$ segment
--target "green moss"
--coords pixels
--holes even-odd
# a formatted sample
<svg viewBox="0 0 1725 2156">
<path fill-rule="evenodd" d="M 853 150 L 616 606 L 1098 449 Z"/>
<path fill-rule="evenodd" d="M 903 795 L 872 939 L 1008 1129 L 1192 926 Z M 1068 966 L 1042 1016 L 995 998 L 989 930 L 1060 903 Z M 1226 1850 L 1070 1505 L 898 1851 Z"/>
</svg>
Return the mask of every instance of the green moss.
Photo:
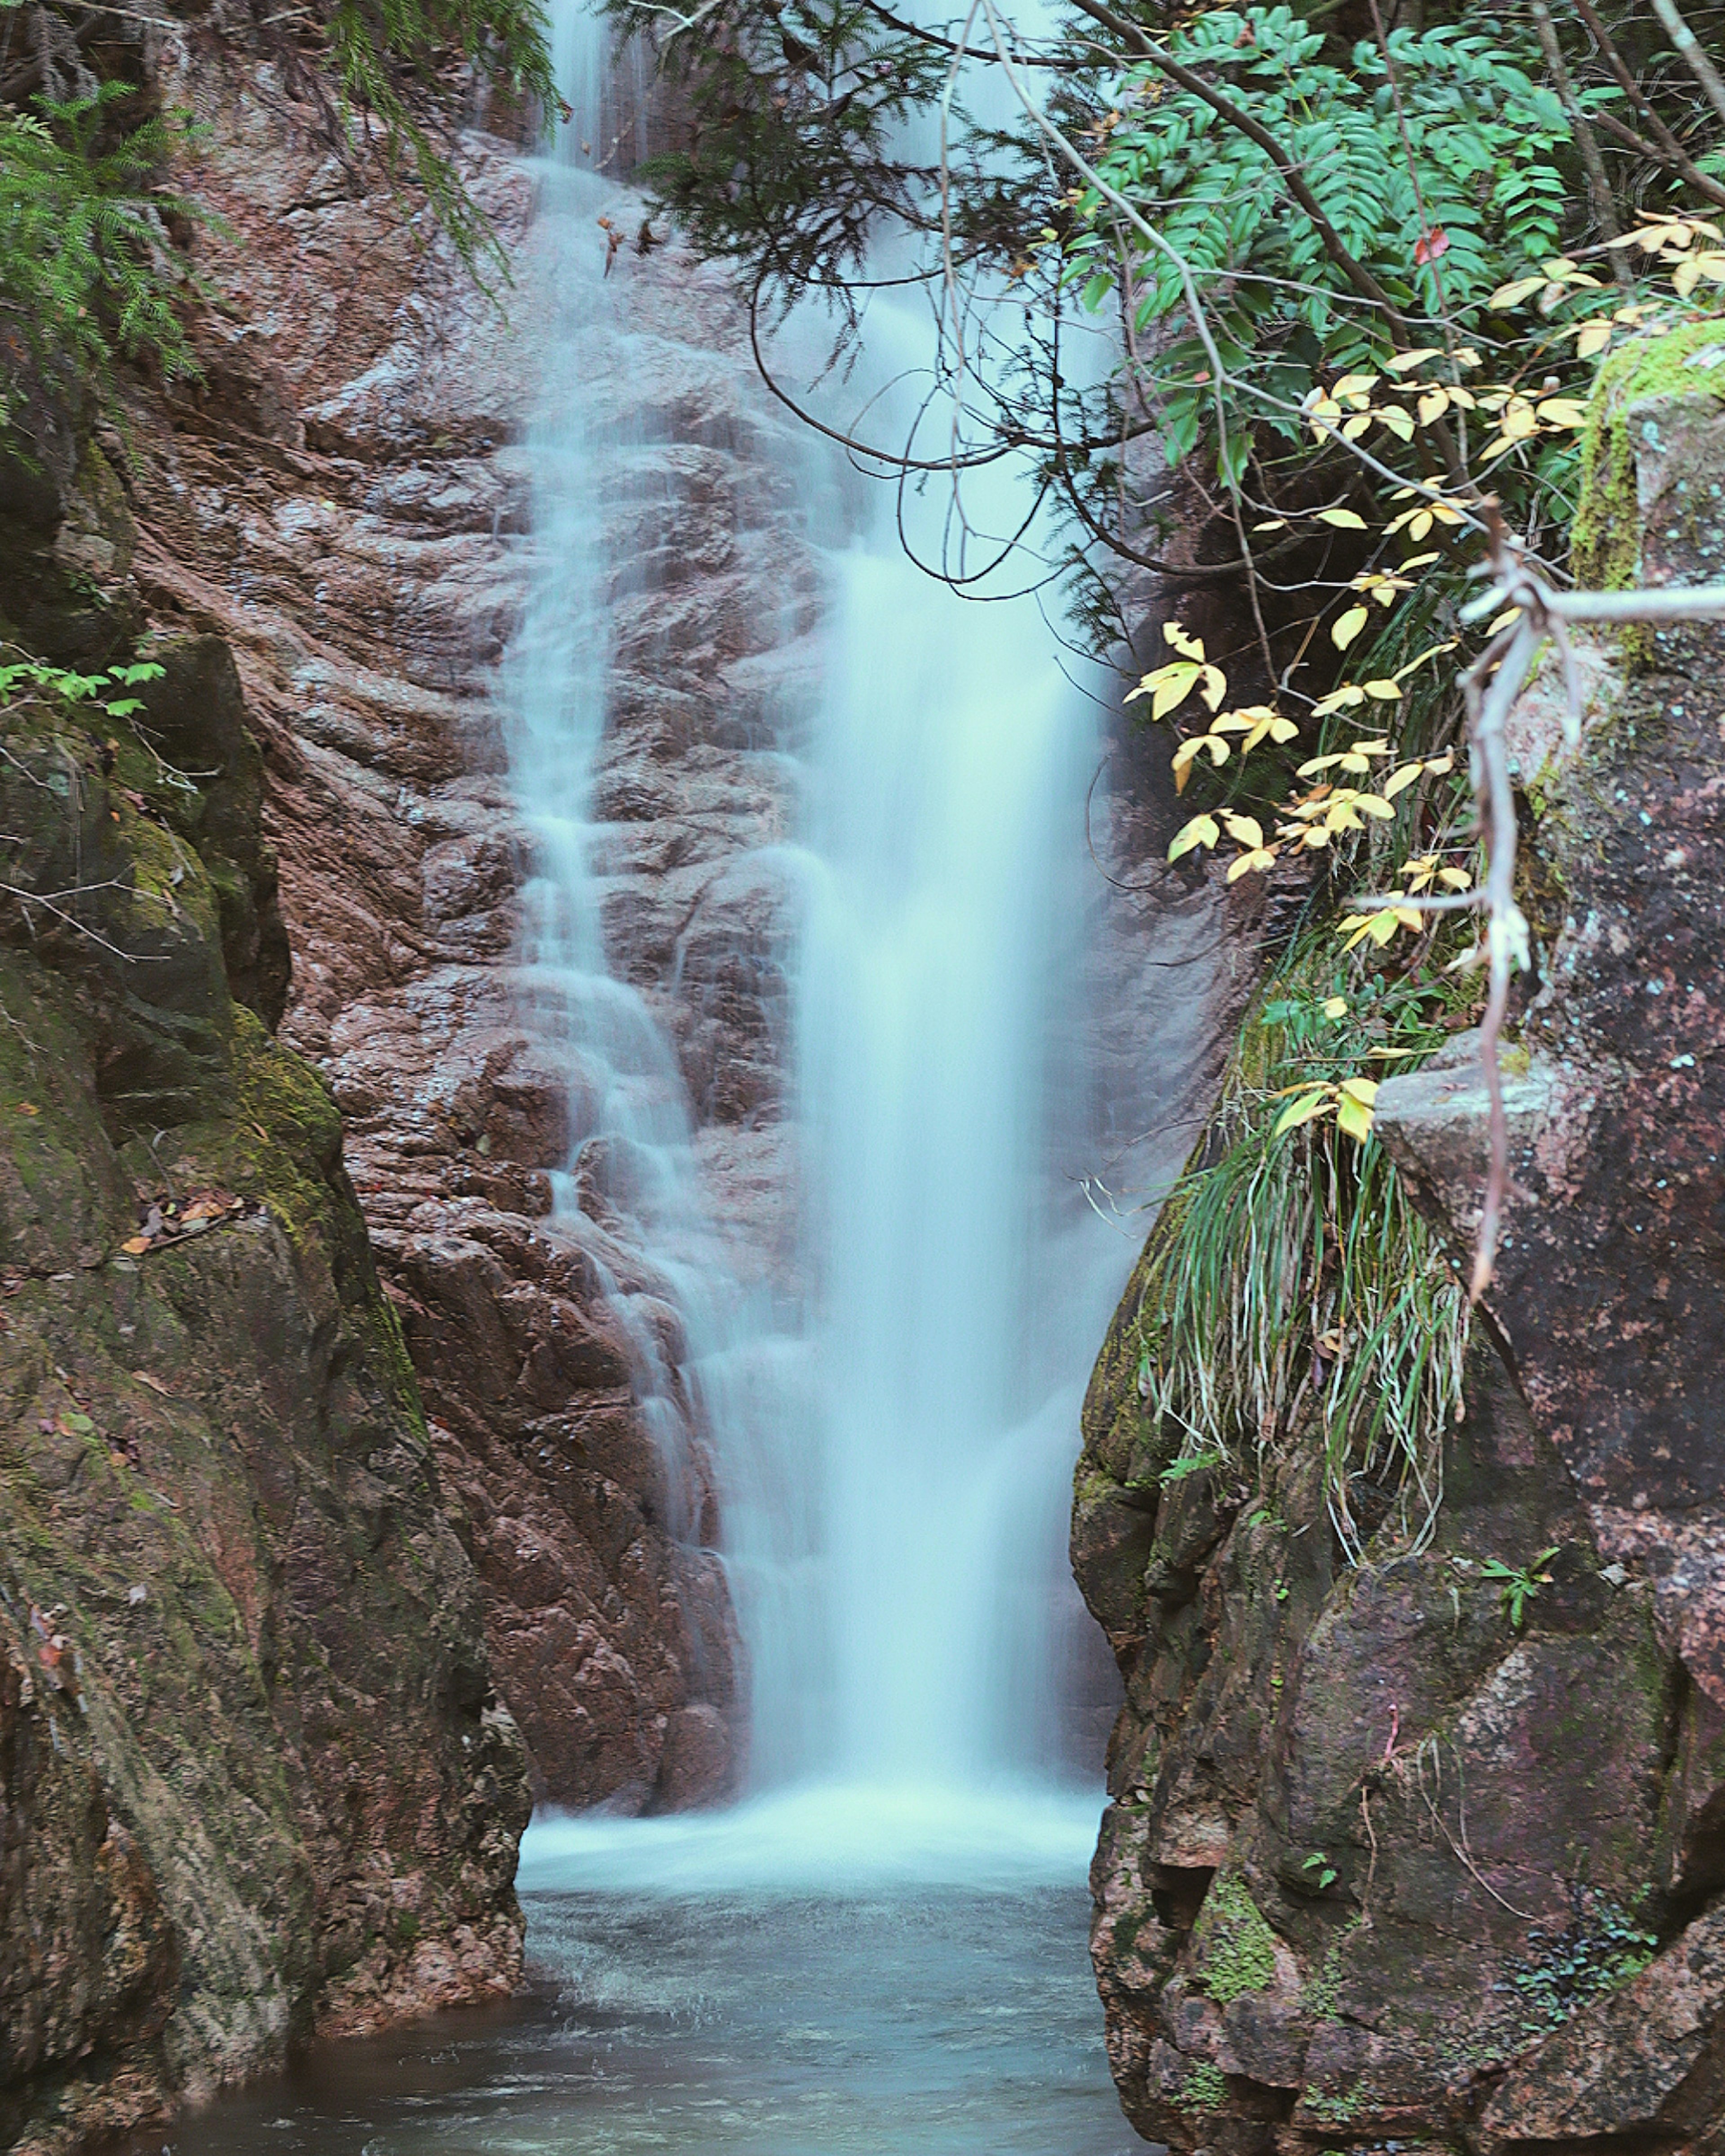
<svg viewBox="0 0 1725 2156">
<path fill-rule="evenodd" d="M 1213 2063 L 1199 2062 L 1190 2066 L 1182 2086 L 1179 2100 L 1183 2108 L 1191 2112 L 1209 2113 L 1219 2111 L 1227 2100 L 1228 2092 L 1224 2076 Z"/>
<path fill-rule="evenodd" d="M 1235 1871 L 1218 1875 L 1207 1893 L 1195 1929 L 1194 1948 L 1199 1981 L 1210 1997 L 1223 2005 L 1246 1994 L 1267 1989 L 1276 1975 L 1275 1935 L 1253 1900 L 1242 1876 Z"/>
<path fill-rule="evenodd" d="M 1301 2004 L 1305 2013 L 1314 2020 L 1337 2019 L 1341 1987 L 1345 1975 L 1347 1951 L 1350 1939 L 1363 1920 L 1357 1912 L 1329 1945 L 1319 1969 L 1303 1985 Z"/>
<path fill-rule="evenodd" d="M 1725 341 L 1725 319 L 1692 322 L 1662 336 L 1636 337 L 1605 362 L 1597 380 L 1583 443 L 1580 504 L 1572 531 L 1572 562 L 1579 583 L 1608 589 L 1626 588 L 1638 579 L 1640 535 L 1634 432 L 1629 419 L 1634 408 L 1656 397 L 1720 396 L 1712 377 L 1688 365 L 1693 353 Z"/>
</svg>

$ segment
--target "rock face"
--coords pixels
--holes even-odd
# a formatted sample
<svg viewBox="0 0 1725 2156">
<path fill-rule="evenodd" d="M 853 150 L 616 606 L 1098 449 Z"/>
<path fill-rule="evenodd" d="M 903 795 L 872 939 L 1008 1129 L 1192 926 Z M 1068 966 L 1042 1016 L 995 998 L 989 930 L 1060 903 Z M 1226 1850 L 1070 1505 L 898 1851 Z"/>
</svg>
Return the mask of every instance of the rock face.
<svg viewBox="0 0 1725 2156">
<path fill-rule="evenodd" d="M 531 417 L 544 392 L 526 326 L 553 319 L 565 241 L 534 217 L 537 181 L 514 145 L 476 132 L 462 138 L 465 177 L 495 222 L 520 280 L 506 316 L 486 304 L 441 248 L 407 229 L 389 191 L 335 162 L 311 110 L 232 44 L 194 29 L 164 59 L 170 100 L 194 105 L 208 129 L 197 180 L 228 230 L 200 244 L 241 327 L 203 327 L 204 382 L 141 414 L 137 465 L 106 567 L 110 609 L 228 643 L 265 761 L 265 816 L 295 964 L 282 1035 L 322 1068 L 345 1116 L 348 1163 L 421 1384 L 442 1474 L 483 1584 L 493 1666 L 526 1738 L 539 1798 L 632 1809 L 709 1802 L 734 1783 L 739 1672 L 710 1470 L 701 1440 L 664 1448 L 655 1417 L 688 1424 L 673 1297 L 632 1209 L 620 1162 L 586 1142 L 591 1104 L 531 975 L 521 904 L 536 849 L 508 777 L 509 709 L 499 675 L 553 542 L 533 539 Z M 721 275 L 666 248 L 620 254 L 604 290 L 625 335 L 593 352 L 598 538 L 613 654 L 608 719 L 595 775 L 595 855 L 608 956 L 668 1036 L 698 1122 L 695 1152 L 734 1269 L 770 1283 L 786 1260 L 788 1174 L 778 1122 L 788 906 L 773 851 L 788 831 L 787 778 L 775 748 L 808 658 L 816 579 Z M 553 1221 L 550 1173 L 572 1168 L 583 1216 Z M 584 215 L 576 233 L 597 266 L 605 240 Z"/>
<path fill-rule="evenodd" d="M 478 1579 L 452 1527 L 397 1322 L 380 1290 L 341 1158 L 339 1116 L 323 1082 L 266 1029 L 285 983 L 272 859 L 259 834 L 262 770 L 224 645 L 163 641 L 137 724 L 44 688 L 8 708 L 0 798 L 9 891 L 0 908 L 0 2139 L 34 2150 L 157 2116 L 166 2103 L 282 2057 L 296 2035 L 372 2028 L 403 2014 L 508 1990 L 519 1974 L 521 1927 L 511 1881 L 527 1804 L 522 1745 L 489 1679 Z"/>
<path fill-rule="evenodd" d="M 1721 1660 L 1722 1466 L 1713 1407 L 1725 1308 L 1717 1220 L 1725 1191 L 1719 851 L 1725 631 L 1683 627 L 1594 647 L 1582 747 L 1562 749 L 1552 681 L 1536 682 L 1517 718 L 1522 783 L 1541 802 L 1526 879 L 1544 955 L 1512 1069 L 1512 1195 L 1499 1273 L 1471 1349 L 1463 1419 L 1445 1443 L 1445 1496 L 1429 1548 L 1373 1542 L 1347 1567 L 1328 1524 L 1315 1447 L 1267 1460 L 1250 1487 L 1219 1468 L 1163 1486 L 1169 1441 L 1141 1413 L 1134 1289 L 1129 1289 L 1091 1384 L 1075 1525 L 1075 1563 L 1129 1684 L 1111 1759 L 1111 1802 L 1094 1867 L 1096 1959 L 1113 2066 L 1129 2117 L 1147 2137 L 1235 2156 L 1352 2146 L 1500 2152 L 1707 2151 L 1725 2147 L 1725 1662 Z M 1725 537 L 1725 411 L 1704 386 L 1717 331 L 1684 332 L 1608 370 L 1594 457 L 1584 572 L 1677 583 L 1712 581 Z M 1483 1085 L 1466 1038 L 1438 1063 L 1380 1091 L 1379 1129 L 1454 1251 L 1470 1252 L 1486 1162 Z M 1508 1575 L 1532 1584 L 1517 1618 Z"/>
</svg>

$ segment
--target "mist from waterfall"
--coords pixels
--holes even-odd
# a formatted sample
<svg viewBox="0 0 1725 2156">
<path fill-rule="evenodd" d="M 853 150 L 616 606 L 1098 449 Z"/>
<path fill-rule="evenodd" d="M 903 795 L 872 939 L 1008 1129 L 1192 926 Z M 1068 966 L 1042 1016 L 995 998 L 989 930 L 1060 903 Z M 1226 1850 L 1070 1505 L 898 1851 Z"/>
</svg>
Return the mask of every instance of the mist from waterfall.
<svg viewBox="0 0 1725 2156">
<path fill-rule="evenodd" d="M 805 1149 L 803 1307 L 789 1316 L 739 1291 L 701 1195 L 675 1059 L 639 994 L 608 975 L 593 889 L 591 770 L 605 721 L 607 646 L 601 467 L 617 442 L 583 393 L 583 350 L 629 335 L 625 279 L 604 280 L 595 215 L 639 219 L 639 203 L 581 166 L 637 122 L 606 76 L 607 27 L 578 0 L 555 0 L 553 44 L 576 119 L 562 129 L 542 205 L 563 319 L 547 324 L 547 418 L 536 435 L 536 525 L 547 567 L 509 668 L 512 778 L 537 839 L 527 944 L 538 1014 L 568 1056 L 578 1137 L 613 1173 L 610 1200 L 634 1218 L 655 1276 L 634 1288 L 562 1179 L 559 1219 L 588 1240 L 626 1316 L 636 1306 L 637 1383 L 667 1448 L 691 1441 L 679 1399 L 691 1399 L 718 1466 L 727 1563 L 747 1650 L 750 1695 L 748 1801 L 726 1818 L 536 1828 L 529 1860 L 629 1846 L 732 1876 L 909 1851 L 947 1876 L 973 1870 L 981 1843 L 1017 1862 L 1070 1876 L 1089 1850 L 1098 1761 L 1073 1762 L 1061 1735 L 1060 1677 L 1082 1620 L 1064 1553 L 1081 1387 L 1132 1251 L 1080 1195 L 1096 1106 L 1079 1042 L 1087 903 L 1082 802 L 1096 753 L 1092 708 L 1034 598 L 968 600 L 906 559 L 892 487 L 857 480 L 817 444 L 799 447 L 829 572 L 822 696 L 790 730 L 809 808 L 796 865 L 805 908 L 794 978 L 794 1102 Z M 927 303 L 875 295 L 860 371 L 828 404 L 848 418 L 875 385 L 928 364 Z M 1017 498 L 1009 471 L 968 494 L 971 512 L 1009 529 Z M 899 439 L 909 384 L 886 393 L 870 420 L 877 439 Z M 937 547 L 943 501 L 908 504 L 911 538 Z M 669 1299 L 686 1340 L 680 1386 L 658 1318 Z M 778 347 L 788 367 L 824 327 L 792 321 Z"/>
</svg>

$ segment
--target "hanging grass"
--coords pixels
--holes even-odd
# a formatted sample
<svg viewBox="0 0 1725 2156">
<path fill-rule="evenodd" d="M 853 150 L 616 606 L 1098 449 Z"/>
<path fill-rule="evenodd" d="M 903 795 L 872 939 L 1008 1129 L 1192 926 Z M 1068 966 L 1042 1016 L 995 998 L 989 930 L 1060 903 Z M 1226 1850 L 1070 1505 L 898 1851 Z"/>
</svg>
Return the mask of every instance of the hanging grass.
<svg viewBox="0 0 1725 2156">
<path fill-rule="evenodd" d="M 1416 1548 L 1429 1539 L 1442 1494 L 1443 1434 L 1460 1415 L 1468 1312 L 1463 1289 L 1375 1134 L 1357 1142 L 1327 1121 L 1274 1132 L 1290 1088 L 1415 1067 L 1443 1044 L 1464 991 L 1440 976 L 1426 982 L 1356 978 L 1327 934 L 1303 946 L 1247 1020 L 1198 1158 L 1164 1206 L 1144 1276 L 1137 1318 L 1140 1389 L 1147 1412 L 1179 1435 L 1170 1477 L 1219 1459 L 1247 1470 L 1301 1445 L 1321 1447 L 1330 1512 L 1345 1550 L 1357 1560 L 1371 1531 L 1360 1520 L 1360 1484 L 1389 1495 L 1394 1532 Z M 1344 994 L 1346 1014 L 1325 1017 L 1325 998 Z"/>
</svg>

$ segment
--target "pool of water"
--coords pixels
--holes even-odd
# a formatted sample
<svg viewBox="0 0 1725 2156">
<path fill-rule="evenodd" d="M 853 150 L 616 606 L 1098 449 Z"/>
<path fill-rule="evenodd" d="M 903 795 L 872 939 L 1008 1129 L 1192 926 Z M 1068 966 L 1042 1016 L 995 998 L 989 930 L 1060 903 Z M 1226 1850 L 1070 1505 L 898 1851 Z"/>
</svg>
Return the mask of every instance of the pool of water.
<svg viewBox="0 0 1725 2156">
<path fill-rule="evenodd" d="M 889 1794 L 854 1793 L 845 1804 L 746 1807 L 715 1822 L 552 1822 L 535 1829 L 523 1852 L 531 1988 L 508 2005 L 450 2015 L 379 2039 L 318 2046 L 289 2074 L 255 2084 L 180 2123 L 167 2140 L 175 2156 L 1143 2156 L 1111 2087 L 1085 1942 L 1088 1909 L 1080 1860 L 1094 1830 L 1096 1805 L 963 1816 Z"/>
</svg>

